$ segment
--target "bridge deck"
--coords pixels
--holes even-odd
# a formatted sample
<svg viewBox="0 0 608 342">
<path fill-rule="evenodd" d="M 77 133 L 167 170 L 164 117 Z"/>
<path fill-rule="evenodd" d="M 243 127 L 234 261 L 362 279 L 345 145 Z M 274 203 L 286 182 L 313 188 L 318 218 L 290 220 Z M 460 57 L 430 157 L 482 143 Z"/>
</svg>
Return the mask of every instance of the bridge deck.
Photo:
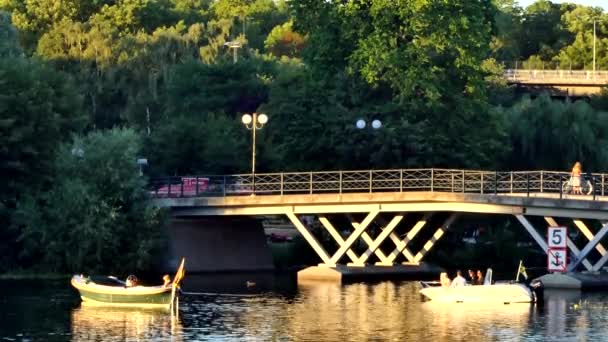
<svg viewBox="0 0 608 342">
<path fill-rule="evenodd" d="M 582 181 L 583 191 L 589 195 L 571 195 L 570 174 L 565 172 L 539 171 L 499 172 L 441 169 L 402 169 L 398 170 L 378 170 L 256 174 L 255 179 L 250 175 L 175 177 L 156 180 L 154 187 L 150 192 L 158 205 L 172 208 L 175 214 L 184 215 L 266 215 L 286 213 L 287 207 L 293 213 L 346 212 L 369 212 L 372 206 L 382 211 L 438 211 L 487 212 L 516 214 L 521 213 L 544 215 L 543 213 L 561 210 L 559 216 L 573 216 L 608 219 L 608 194 L 608 177 L 604 174 L 588 174 Z"/>
<path fill-rule="evenodd" d="M 590 86 L 595 87 L 608 85 L 608 71 L 604 71 L 566 70 L 515 70 L 509 69 L 505 71 L 504 75 L 509 83 L 531 85 L 575 86 L 578 87 Z"/>
<path fill-rule="evenodd" d="M 588 195 L 570 195 L 560 199 L 559 194 L 545 193 L 515 194 L 480 194 L 433 192 L 411 192 L 403 193 L 386 192 L 376 193 L 292 195 L 242 196 L 212 197 L 172 198 L 156 199 L 158 206 L 171 207 L 175 216 L 259 215 L 284 214 L 289 211 L 297 214 L 369 212 L 375 210 L 382 212 L 449 211 L 459 212 L 546 216 L 571 217 L 583 217 L 603 220 L 608 218 L 608 196 L 595 197 Z"/>
</svg>

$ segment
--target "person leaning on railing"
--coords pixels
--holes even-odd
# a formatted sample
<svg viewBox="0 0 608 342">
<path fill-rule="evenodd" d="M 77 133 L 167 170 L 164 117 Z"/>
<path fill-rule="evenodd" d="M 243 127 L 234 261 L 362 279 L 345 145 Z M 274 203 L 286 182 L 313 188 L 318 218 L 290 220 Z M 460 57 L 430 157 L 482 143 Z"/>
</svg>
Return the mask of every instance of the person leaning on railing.
<svg viewBox="0 0 608 342">
<path fill-rule="evenodd" d="M 574 165 L 574 166 L 571 173 L 571 182 L 573 190 L 573 194 L 582 194 L 581 187 L 581 181 L 582 167 L 581 163 L 577 161 Z"/>
</svg>

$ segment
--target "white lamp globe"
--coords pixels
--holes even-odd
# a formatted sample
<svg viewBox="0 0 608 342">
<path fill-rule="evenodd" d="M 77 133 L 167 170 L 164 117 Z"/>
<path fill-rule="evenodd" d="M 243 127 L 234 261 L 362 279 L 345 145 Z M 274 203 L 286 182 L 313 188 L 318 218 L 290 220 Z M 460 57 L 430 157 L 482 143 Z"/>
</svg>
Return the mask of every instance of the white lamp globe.
<svg viewBox="0 0 608 342">
<path fill-rule="evenodd" d="M 372 121 L 372 128 L 375 129 L 379 129 L 382 125 L 381 121 L 376 119 Z"/>
<path fill-rule="evenodd" d="M 252 116 L 249 114 L 244 114 L 242 117 L 242 123 L 246 125 L 250 124 L 252 121 Z"/>
<path fill-rule="evenodd" d="M 360 119 L 356 121 L 356 126 L 358 129 L 362 129 L 365 128 L 366 124 L 366 122 L 362 119 Z"/>
<path fill-rule="evenodd" d="M 265 114 L 261 114 L 257 117 L 257 121 L 261 124 L 263 125 L 264 124 L 268 122 L 268 116 Z"/>
</svg>

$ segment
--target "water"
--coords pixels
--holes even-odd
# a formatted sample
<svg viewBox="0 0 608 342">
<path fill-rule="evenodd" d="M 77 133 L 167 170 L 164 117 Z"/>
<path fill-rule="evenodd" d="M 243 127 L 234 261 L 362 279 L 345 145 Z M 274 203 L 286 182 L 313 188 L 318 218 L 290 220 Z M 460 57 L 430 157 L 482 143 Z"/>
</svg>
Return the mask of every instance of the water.
<svg viewBox="0 0 608 342">
<path fill-rule="evenodd" d="M 164 310 L 122 309 L 80 307 L 79 297 L 67 282 L 0 281 L 0 340 L 35 341 L 196 341 L 219 340 L 282 341 L 359 341 L 366 340 L 399 341 L 469 341 L 600 341 L 608 338 L 608 293 L 581 293 L 577 291 L 545 292 L 545 304 L 538 308 L 529 304 L 507 305 L 441 305 L 421 300 L 418 283 L 410 281 L 398 282 L 360 283 L 341 285 L 333 283 L 308 283 L 297 286 L 293 277 L 250 275 L 246 276 L 225 276 L 187 277 L 186 289 L 190 292 L 205 292 L 205 294 L 189 294 L 181 298 L 179 316 L 172 316 Z M 245 279 L 255 281 L 255 286 L 247 287 Z"/>
</svg>

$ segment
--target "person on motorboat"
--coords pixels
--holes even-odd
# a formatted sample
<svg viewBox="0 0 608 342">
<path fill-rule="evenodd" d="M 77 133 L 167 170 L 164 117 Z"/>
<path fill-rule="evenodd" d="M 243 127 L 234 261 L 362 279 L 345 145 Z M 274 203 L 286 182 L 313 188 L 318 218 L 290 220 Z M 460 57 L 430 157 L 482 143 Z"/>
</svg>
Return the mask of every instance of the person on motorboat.
<svg viewBox="0 0 608 342">
<path fill-rule="evenodd" d="M 125 283 L 126 287 L 133 287 L 138 285 L 138 280 L 136 276 L 134 275 L 129 275 L 127 278 Z"/>
<path fill-rule="evenodd" d="M 475 271 L 474 271 L 471 269 L 469 269 L 468 272 L 469 283 L 472 285 L 477 285 L 477 277 Z"/>
<path fill-rule="evenodd" d="M 446 272 L 441 272 L 440 275 L 440 283 L 442 287 L 450 287 L 451 283 L 451 281 L 449 277 L 448 277 Z"/>
<path fill-rule="evenodd" d="M 466 280 L 462 275 L 460 270 L 457 270 L 456 275 L 456 276 L 452 281 L 450 287 L 466 286 Z"/>
<path fill-rule="evenodd" d="M 484 276 L 481 270 L 477 270 L 476 275 L 476 285 L 483 285 L 484 283 Z"/>
</svg>

